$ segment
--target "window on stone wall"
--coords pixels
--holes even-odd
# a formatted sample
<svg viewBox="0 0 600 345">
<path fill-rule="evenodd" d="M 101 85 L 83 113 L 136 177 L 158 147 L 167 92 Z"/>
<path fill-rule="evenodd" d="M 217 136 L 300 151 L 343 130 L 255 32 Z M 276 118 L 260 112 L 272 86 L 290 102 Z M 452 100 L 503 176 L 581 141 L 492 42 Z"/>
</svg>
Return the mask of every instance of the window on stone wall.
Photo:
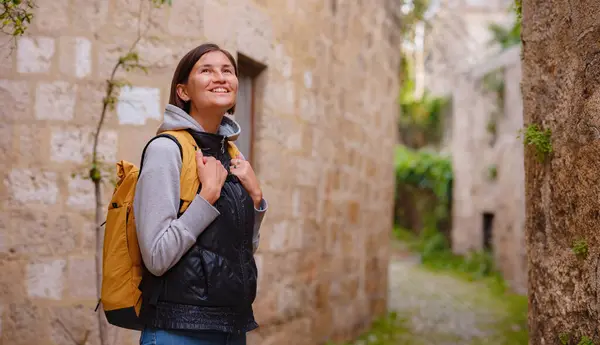
<svg viewBox="0 0 600 345">
<path fill-rule="evenodd" d="M 238 53 L 238 81 L 239 79 L 238 93 L 235 113 L 233 117 L 241 127 L 241 134 L 236 143 L 243 155 L 252 163 L 253 159 L 253 142 L 255 131 L 255 115 L 256 79 L 266 66 L 263 65 L 242 54 Z"/>
<path fill-rule="evenodd" d="M 486 250 L 492 250 L 493 234 L 494 213 L 487 213 L 487 212 L 483 214 L 483 248 Z"/>
</svg>

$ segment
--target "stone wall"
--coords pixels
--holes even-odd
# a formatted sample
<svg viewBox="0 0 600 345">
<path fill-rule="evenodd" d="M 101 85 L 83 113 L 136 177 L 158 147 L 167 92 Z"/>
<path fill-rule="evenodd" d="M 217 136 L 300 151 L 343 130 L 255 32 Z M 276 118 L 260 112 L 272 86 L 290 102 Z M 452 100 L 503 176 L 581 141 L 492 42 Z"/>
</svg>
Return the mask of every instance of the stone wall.
<svg viewBox="0 0 600 345">
<path fill-rule="evenodd" d="M 425 85 L 430 92 L 435 95 L 446 95 L 451 94 L 455 87 L 456 80 L 463 73 L 468 71 L 491 55 L 496 54 L 499 49 L 498 45 L 491 45 L 492 34 L 488 29 L 490 22 L 508 26 L 512 24 L 515 15 L 507 10 L 513 5 L 513 0 L 481 0 L 477 1 L 461 0 L 441 0 L 433 16 L 430 20 L 428 29 L 425 34 L 425 53 L 426 58 L 424 63 Z"/>
<path fill-rule="evenodd" d="M 484 214 L 489 213 L 494 215 L 491 227 L 491 246 L 497 264 L 512 288 L 519 292 L 525 292 L 527 284 L 526 253 L 524 239 L 525 206 L 524 201 L 524 170 L 523 145 L 518 132 L 523 127 L 521 90 L 520 85 L 521 75 L 520 46 L 510 49 L 474 68 L 459 78 L 453 96 L 453 133 L 451 145 L 454 172 L 453 219 L 453 229 L 452 234 L 453 250 L 458 253 L 465 253 L 471 250 L 478 250 L 484 248 Z M 495 73 L 504 84 L 503 90 L 504 96 L 499 100 L 490 81 L 491 73 Z M 495 138 L 492 130 L 489 123 L 495 123 Z M 496 170 L 496 177 L 491 173 L 494 166 Z"/>
<path fill-rule="evenodd" d="M 255 308 L 261 328 L 250 335 L 250 344 L 318 344 L 357 335 L 374 316 L 386 309 L 388 238 L 392 224 L 393 182 L 392 150 L 396 139 L 398 41 L 397 18 L 392 1 L 174 0 L 171 8 L 149 10 L 148 1 L 122 0 L 38 0 L 34 21 L 25 36 L 18 39 L 13 50 L 3 48 L 0 64 L 0 156 L 2 180 L 0 187 L 0 343 L 4 345 L 70 345 L 82 340 L 86 330 L 93 330 L 88 344 L 98 344 L 95 328 L 95 295 L 93 205 L 92 182 L 71 174 L 86 171 L 92 141 L 90 136 L 100 115 L 105 82 L 120 54 L 135 40 L 139 25 L 145 36 L 138 45 L 143 62 L 150 66 L 148 75 L 138 71 L 118 73 L 133 85 L 121 91 L 119 105 L 110 114 L 101 137 L 101 155 L 111 168 L 116 160 L 125 159 L 138 163 L 141 149 L 160 123 L 174 67 L 185 52 L 208 39 L 267 66 L 256 82 L 256 131 L 254 143 L 254 164 L 271 207 L 264 223 L 257 261 L 260 271 L 259 290 Z M 138 333 L 112 330 L 116 344 L 137 344 Z"/>
</svg>

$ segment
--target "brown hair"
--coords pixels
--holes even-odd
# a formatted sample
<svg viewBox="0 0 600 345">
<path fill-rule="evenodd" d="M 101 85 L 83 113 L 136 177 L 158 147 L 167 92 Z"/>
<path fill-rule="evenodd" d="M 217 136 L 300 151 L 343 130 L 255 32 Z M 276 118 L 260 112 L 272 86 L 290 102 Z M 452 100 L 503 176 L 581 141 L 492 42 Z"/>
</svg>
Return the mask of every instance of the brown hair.
<svg viewBox="0 0 600 345">
<path fill-rule="evenodd" d="M 177 93 L 177 84 L 187 84 L 189 76 L 194 66 L 201 57 L 207 53 L 214 51 L 219 51 L 226 55 L 232 64 L 234 68 L 235 75 L 238 76 L 238 68 L 234 57 L 227 51 L 212 43 L 206 43 L 195 48 L 188 52 L 180 61 L 174 73 L 171 85 L 169 104 L 176 106 L 180 108 L 189 114 L 190 110 L 190 102 L 182 100 Z M 233 114 L 235 110 L 235 103 L 226 113 Z"/>
</svg>

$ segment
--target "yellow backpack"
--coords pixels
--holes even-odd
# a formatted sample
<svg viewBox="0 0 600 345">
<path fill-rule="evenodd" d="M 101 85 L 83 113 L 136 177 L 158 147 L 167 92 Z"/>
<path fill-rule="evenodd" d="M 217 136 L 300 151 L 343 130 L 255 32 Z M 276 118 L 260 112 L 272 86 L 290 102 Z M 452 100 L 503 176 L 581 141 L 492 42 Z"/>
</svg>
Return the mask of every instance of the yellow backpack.
<svg viewBox="0 0 600 345">
<path fill-rule="evenodd" d="M 141 330 L 143 326 L 138 319 L 142 300 L 139 286 L 142 279 L 143 263 L 138 243 L 133 208 L 133 203 L 138 176 L 143 166 L 139 168 L 130 162 L 122 160 L 116 164 L 117 170 L 117 183 L 108 207 L 104 237 L 101 294 L 98 306 L 101 302 L 108 322 L 112 325 L 128 329 Z M 182 166 L 180 178 L 180 194 L 181 200 L 179 214 L 182 214 L 193 200 L 200 185 L 197 173 L 195 152 L 197 148 L 195 141 L 189 132 L 184 130 L 163 132 L 149 141 L 147 145 L 153 140 L 159 137 L 167 137 L 175 141 L 180 148 L 182 160 Z M 240 152 L 233 143 L 229 142 L 228 151 L 232 157 L 236 157 Z M 142 163 L 145 149 L 142 154 Z"/>
</svg>

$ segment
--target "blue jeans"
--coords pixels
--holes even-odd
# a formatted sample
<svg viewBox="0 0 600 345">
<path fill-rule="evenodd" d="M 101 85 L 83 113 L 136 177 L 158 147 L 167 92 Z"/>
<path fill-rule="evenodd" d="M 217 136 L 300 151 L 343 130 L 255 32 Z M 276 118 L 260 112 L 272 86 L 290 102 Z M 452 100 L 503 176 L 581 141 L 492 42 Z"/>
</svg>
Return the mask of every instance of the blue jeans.
<svg viewBox="0 0 600 345">
<path fill-rule="evenodd" d="M 195 332 L 187 331 L 179 331 L 165 330 L 149 328 L 145 328 L 141 334 L 140 341 L 140 345 L 246 345 L 246 334 L 235 334 L 213 331 L 199 331 Z"/>
</svg>

